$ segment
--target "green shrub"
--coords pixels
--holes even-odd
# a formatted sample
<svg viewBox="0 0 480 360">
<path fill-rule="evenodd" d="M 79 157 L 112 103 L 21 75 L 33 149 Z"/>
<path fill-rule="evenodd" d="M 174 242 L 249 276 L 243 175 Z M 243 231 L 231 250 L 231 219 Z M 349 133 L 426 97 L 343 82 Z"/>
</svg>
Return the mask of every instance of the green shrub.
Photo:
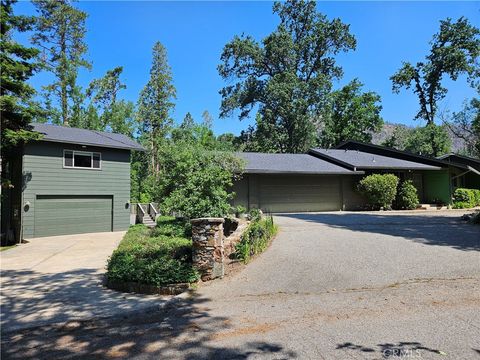
<svg viewBox="0 0 480 360">
<path fill-rule="evenodd" d="M 152 232 L 152 236 L 159 236 L 180 237 L 191 238 L 191 224 L 189 220 L 177 218 L 170 216 L 160 216 L 157 220 L 157 225 Z"/>
<path fill-rule="evenodd" d="M 274 224 L 272 215 L 258 220 L 252 222 L 242 236 L 241 241 L 236 246 L 236 257 L 244 262 L 248 262 L 251 256 L 263 252 L 267 247 L 271 239 L 278 232 L 278 227 Z"/>
<path fill-rule="evenodd" d="M 242 206 L 243 205 L 238 205 L 236 208 L 235 212 L 236 216 L 241 216 L 239 215 L 246 214 L 247 212 L 247 211 L 246 207 Z"/>
<path fill-rule="evenodd" d="M 458 188 L 454 191 L 453 198 L 453 207 L 457 209 L 465 208 L 469 208 L 477 206 L 480 206 L 480 190 L 476 189 Z"/>
<path fill-rule="evenodd" d="M 191 240 L 180 237 L 170 237 L 162 235 L 152 237 L 150 229 L 143 225 L 136 225 L 131 227 L 121 242 L 118 248 L 114 251 L 107 264 L 107 272 L 106 276 L 110 280 L 139 283 L 160 286 L 175 283 L 195 282 L 198 278 L 198 273 L 192 266 L 191 258 L 192 250 L 192 245 Z"/>
<path fill-rule="evenodd" d="M 262 217 L 262 213 L 260 209 L 259 209 L 254 208 L 250 210 L 249 214 L 251 218 L 252 221 L 259 221 Z"/>
<path fill-rule="evenodd" d="M 411 180 L 406 181 L 402 182 L 398 190 L 396 204 L 399 209 L 405 209 L 409 210 L 416 209 L 419 204 L 419 201 L 416 188 Z"/>
<path fill-rule="evenodd" d="M 467 209 L 472 207 L 470 203 L 469 202 L 465 202 L 459 201 L 458 202 L 454 202 L 452 208 L 455 209 Z"/>
<path fill-rule="evenodd" d="M 474 197 L 475 206 L 480 206 L 480 190 L 478 189 L 472 189 Z"/>
<path fill-rule="evenodd" d="M 365 195 L 372 207 L 376 209 L 382 208 L 386 209 L 390 209 L 397 192 L 397 188 L 399 180 L 398 177 L 392 174 L 372 174 L 361 179 L 358 185 L 358 190 Z"/>
</svg>

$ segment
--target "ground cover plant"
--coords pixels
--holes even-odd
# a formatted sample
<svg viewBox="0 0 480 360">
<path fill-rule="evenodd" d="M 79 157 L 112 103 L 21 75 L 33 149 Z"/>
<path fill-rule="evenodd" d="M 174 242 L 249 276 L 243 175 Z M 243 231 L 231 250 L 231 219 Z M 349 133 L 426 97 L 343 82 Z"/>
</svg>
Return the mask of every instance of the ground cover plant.
<svg viewBox="0 0 480 360">
<path fill-rule="evenodd" d="M 198 272 L 193 268 L 191 259 L 192 253 L 192 244 L 191 239 L 183 236 L 188 230 L 187 225 L 182 228 L 179 221 L 175 221 L 171 218 L 165 218 L 159 221 L 160 226 L 153 230 L 143 225 L 136 225 L 131 227 L 122 240 L 118 248 L 114 251 L 107 264 L 107 278 L 111 281 L 134 282 L 150 285 L 161 286 L 177 283 L 191 283 L 198 280 Z M 167 224 L 162 230 L 162 224 Z"/>
<path fill-rule="evenodd" d="M 272 216 L 261 217 L 258 212 L 254 212 L 251 222 L 247 229 L 242 236 L 240 242 L 235 246 L 236 253 L 235 251 L 236 258 L 241 260 L 246 263 L 250 260 L 251 257 L 264 251 L 268 246 L 271 240 L 276 234 L 278 231 L 278 227 L 274 222 Z"/>
</svg>

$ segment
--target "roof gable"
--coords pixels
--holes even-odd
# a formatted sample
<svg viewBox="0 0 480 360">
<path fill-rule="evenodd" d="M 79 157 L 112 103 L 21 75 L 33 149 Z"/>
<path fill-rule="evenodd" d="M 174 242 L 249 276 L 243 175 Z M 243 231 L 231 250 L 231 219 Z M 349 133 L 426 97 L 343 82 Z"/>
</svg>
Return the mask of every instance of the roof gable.
<svg viewBox="0 0 480 360">
<path fill-rule="evenodd" d="M 470 166 L 480 171 L 480 159 L 475 158 L 457 154 L 449 153 L 451 154 L 446 154 L 439 157 L 437 158 L 439 159 L 456 165 L 459 164 Z"/>
<path fill-rule="evenodd" d="M 313 155 L 332 162 L 350 166 L 351 169 L 356 170 L 378 169 L 405 170 L 440 170 L 441 167 L 387 156 L 357 150 L 339 149 L 311 149 L 310 152 Z"/>
<path fill-rule="evenodd" d="M 125 135 L 121 134 L 104 132 L 93 130 L 74 128 L 49 124 L 33 123 L 33 130 L 42 134 L 43 134 L 41 141 L 78 144 L 82 145 L 97 146 L 101 147 L 123 149 L 144 151 L 145 149 L 139 144 Z"/>
<path fill-rule="evenodd" d="M 363 152 L 385 156 L 387 157 L 399 159 L 413 162 L 423 164 L 439 167 L 447 167 L 453 165 L 443 160 L 421 155 L 414 154 L 406 151 L 402 151 L 377 145 L 371 144 L 350 140 L 338 145 L 336 149 L 358 150 Z M 465 166 L 458 164 L 457 166 L 462 168 L 466 168 Z"/>
</svg>

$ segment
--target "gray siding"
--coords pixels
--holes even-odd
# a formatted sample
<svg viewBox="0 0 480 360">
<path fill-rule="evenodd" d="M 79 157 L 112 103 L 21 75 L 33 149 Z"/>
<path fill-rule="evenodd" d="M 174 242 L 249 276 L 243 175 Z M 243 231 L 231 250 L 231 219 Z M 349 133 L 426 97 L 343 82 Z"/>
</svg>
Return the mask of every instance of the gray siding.
<svg viewBox="0 0 480 360">
<path fill-rule="evenodd" d="M 82 147 L 77 145 L 43 142 L 27 143 L 23 158 L 23 198 L 22 203 L 30 202 L 30 208 L 26 212 L 23 208 L 23 238 L 33 238 L 35 230 L 35 202 L 38 195 L 97 195 L 113 197 L 113 231 L 128 229 L 129 223 L 129 209 L 125 206 L 130 200 L 130 152 L 126 150 L 111 149 L 94 147 Z M 102 157 L 101 170 L 63 168 L 63 149 L 100 152 Z"/>
</svg>

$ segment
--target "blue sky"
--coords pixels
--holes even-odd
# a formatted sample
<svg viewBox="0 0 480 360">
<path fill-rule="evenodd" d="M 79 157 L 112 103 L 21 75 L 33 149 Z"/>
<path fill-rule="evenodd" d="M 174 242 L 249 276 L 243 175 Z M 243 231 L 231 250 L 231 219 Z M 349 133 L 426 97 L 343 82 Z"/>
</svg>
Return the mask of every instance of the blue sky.
<svg viewBox="0 0 480 360">
<path fill-rule="evenodd" d="M 216 70 L 223 47 L 236 34 L 249 34 L 260 40 L 274 30 L 279 20 L 272 13 L 272 2 L 198 2 L 82 1 L 76 5 L 88 13 L 87 28 L 88 58 L 93 62 L 93 70 L 80 72 L 80 83 L 86 85 L 91 79 L 100 77 L 108 70 L 116 66 L 124 66 L 123 80 L 128 85 L 123 94 L 125 99 L 136 101 L 140 91 L 148 79 L 151 60 L 151 49 L 155 41 L 160 41 L 166 46 L 177 92 L 176 107 L 172 117 L 180 122 L 189 110 L 197 121 L 201 121 L 201 113 L 206 109 L 215 117 L 214 130 L 217 134 L 228 132 L 238 133 L 250 124 L 253 120 L 240 121 L 236 118 L 218 119 L 221 96 L 217 92 L 225 85 Z M 365 90 L 375 91 L 382 96 L 382 115 L 385 121 L 409 124 L 419 123 L 412 120 L 417 110 L 417 98 L 410 92 L 403 91 L 399 96 L 392 93 L 389 77 L 399 68 L 403 60 L 413 62 L 420 61 L 427 53 L 432 35 L 438 31 L 440 20 L 449 17 L 455 19 L 465 15 L 475 26 L 480 27 L 480 1 L 472 2 L 319 2 L 316 7 L 330 18 L 338 17 L 351 26 L 351 31 L 357 38 L 357 50 L 337 57 L 339 63 L 344 69 L 344 78 L 334 85 L 338 88 L 357 76 L 365 85 Z M 475 92 L 467 84 L 464 77 L 455 82 L 446 81 L 449 92 L 441 108 L 457 111 L 465 99 L 475 96 Z M 30 2 L 20 2 L 16 6 L 17 13 L 30 14 L 34 11 Z M 49 81 L 48 74 L 39 74 L 32 79 L 32 84 L 37 88 Z M 27 39 L 24 35 L 19 37 L 23 41 Z"/>
</svg>

